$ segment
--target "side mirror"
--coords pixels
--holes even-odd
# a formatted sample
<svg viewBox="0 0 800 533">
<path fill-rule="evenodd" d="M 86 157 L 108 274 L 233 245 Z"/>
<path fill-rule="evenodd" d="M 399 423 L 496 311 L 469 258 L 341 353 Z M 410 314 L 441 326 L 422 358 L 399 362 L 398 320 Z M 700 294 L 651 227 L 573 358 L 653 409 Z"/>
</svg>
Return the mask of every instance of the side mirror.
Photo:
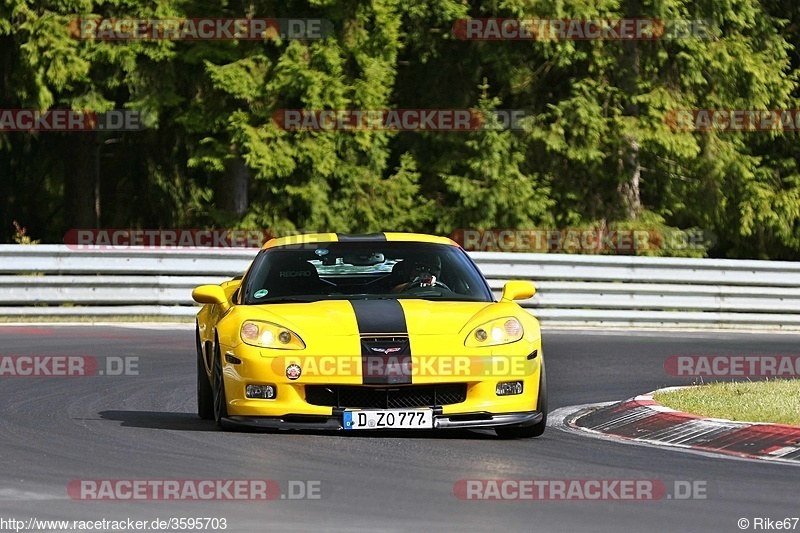
<svg viewBox="0 0 800 533">
<path fill-rule="evenodd" d="M 505 284 L 503 288 L 501 299 L 506 301 L 523 300 L 533 297 L 536 291 L 534 284 L 528 281 L 510 281 Z"/>
<path fill-rule="evenodd" d="M 204 304 L 214 304 L 228 306 L 229 302 L 222 287 L 218 285 L 203 285 L 194 289 L 192 293 L 192 297 L 196 302 Z"/>
</svg>

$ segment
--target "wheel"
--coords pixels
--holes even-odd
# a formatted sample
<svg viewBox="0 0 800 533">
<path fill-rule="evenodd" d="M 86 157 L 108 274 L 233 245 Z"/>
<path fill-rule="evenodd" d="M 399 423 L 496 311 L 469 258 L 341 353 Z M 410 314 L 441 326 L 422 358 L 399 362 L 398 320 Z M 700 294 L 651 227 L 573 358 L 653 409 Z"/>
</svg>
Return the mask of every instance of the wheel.
<svg viewBox="0 0 800 533">
<path fill-rule="evenodd" d="M 227 404 L 222 373 L 221 355 L 216 341 L 213 356 L 213 413 L 214 419 L 220 429 L 227 430 L 227 426 L 223 419 L 228 416 L 227 409 Z"/>
<path fill-rule="evenodd" d="M 196 332 L 197 366 L 197 409 L 199 417 L 204 420 L 210 420 L 214 419 L 214 409 L 213 390 L 206 371 L 199 333 L 199 328 Z"/>
<path fill-rule="evenodd" d="M 544 362 L 542 363 L 537 404 L 537 409 L 543 413 L 542 420 L 534 425 L 521 427 L 519 426 L 502 426 L 495 428 L 496 433 L 498 437 L 511 439 L 520 438 L 529 438 L 541 436 L 545 431 L 547 419 L 547 400 L 546 377 Z"/>
</svg>

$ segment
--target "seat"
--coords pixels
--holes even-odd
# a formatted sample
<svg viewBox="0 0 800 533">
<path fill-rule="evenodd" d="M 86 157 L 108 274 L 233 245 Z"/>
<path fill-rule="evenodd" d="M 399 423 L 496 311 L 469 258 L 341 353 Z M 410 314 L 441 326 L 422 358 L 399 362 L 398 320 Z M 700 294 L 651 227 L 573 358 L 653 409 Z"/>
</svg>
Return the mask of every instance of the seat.
<svg viewBox="0 0 800 533">
<path fill-rule="evenodd" d="M 324 294 L 324 286 L 314 265 L 302 259 L 293 258 L 272 264 L 264 281 L 264 288 L 268 290 L 269 298 L 276 297 L 312 295 L 316 296 Z"/>
<path fill-rule="evenodd" d="M 398 286 L 409 282 L 411 279 L 412 262 L 406 260 L 402 260 L 393 265 L 390 277 L 390 288 L 392 290 Z"/>
</svg>

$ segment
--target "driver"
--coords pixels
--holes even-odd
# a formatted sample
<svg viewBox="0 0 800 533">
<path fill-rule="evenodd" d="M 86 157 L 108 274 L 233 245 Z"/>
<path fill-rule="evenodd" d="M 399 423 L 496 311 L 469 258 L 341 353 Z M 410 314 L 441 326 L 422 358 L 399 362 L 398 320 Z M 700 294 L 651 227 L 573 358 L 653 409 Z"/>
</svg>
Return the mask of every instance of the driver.
<svg viewBox="0 0 800 533">
<path fill-rule="evenodd" d="M 403 261 L 405 265 L 407 282 L 401 284 L 394 287 L 393 292 L 401 292 L 410 286 L 431 287 L 436 285 L 441 273 L 441 258 L 435 254 L 422 254 L 412 259 L 410 258 Z"/>
</svg>

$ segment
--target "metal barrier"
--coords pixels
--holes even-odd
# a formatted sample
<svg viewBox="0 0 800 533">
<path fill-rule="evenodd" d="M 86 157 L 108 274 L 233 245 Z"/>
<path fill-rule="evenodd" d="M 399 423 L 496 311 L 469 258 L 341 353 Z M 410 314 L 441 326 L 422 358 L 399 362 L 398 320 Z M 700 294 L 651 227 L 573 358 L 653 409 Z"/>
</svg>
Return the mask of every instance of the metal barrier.
<svg viewBox="0 0 800 533">
<path fill-rule="evenodd" d="M 800 263 L 786 262 L 547 254 L 480 253 L 470 253 L 498 296 L 505 281 L 512 279 L 531 279 L 537 287 L 537 295 L 521 304 L 547 325 L 578 325 L 707 327 L 800 329 Z M 242 273 L 257 252 L 252 249 L 169 250 L 136 249 L 89 251 L 76 251 L 60 245 L 0 245 L 0 316 L 193 316 L 198 309 L 191 299 L 191 288 L 204 283 L 217 283 Z"/>
</svg>

